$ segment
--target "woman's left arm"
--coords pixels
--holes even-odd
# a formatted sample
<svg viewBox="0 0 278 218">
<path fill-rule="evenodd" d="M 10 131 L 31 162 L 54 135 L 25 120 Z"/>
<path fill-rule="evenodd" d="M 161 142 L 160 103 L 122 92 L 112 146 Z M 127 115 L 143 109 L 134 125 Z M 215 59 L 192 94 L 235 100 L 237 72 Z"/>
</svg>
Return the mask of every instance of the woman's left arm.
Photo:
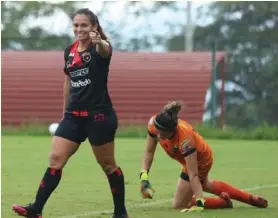
<svg viewBox="0 0 278 218">
<path fill-rule="evenodd" d="M 96 50 L 100 55 L 101 57 L 105 58 L 109 57 L 109 56 L 111 52 L 111 48 L 109 43 L 105 40 L 103 40 L 101 39 L 99 43 L 96 46 Z"/>
<path fill-rule="evenodd" d="M 108 58 L 111 54 L 112 51 L 111 46 L 108 42 L 108 41 L 102 39 L 98 31 L 94 31 L 90 32 L 90 37 L 92 41 L 92 43 L 96 45 L 96 50 L 102 58 Z"/>
<path fill-rule="evenodd" d="M 197 155 L 196 148 L 192 147 L 188 149 L 188 155 L 185 156 L 186 165 L 187 169 L 189 175 L 190 185 L 194 194 L 197 200 L 198 199 L 202 199 L 203 197 L 203 191 L 201 183 L 199 177 L 198 168 Z"/>
</svg>

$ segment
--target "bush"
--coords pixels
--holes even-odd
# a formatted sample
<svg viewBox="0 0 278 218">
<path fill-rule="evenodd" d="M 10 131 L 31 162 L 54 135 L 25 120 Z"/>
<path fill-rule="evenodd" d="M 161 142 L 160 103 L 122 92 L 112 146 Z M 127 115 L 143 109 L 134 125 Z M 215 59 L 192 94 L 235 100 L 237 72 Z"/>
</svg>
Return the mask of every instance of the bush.
<svg viewBox="0 0 278 218">
<path fill-rule="evenodd" d="M 47 124 L 37 121 L 28 121 L 30 122 L 25 122 L 18 126 L 2 126 L 2 130 L 1 131 L 2 135 L 15 135 L 34 136 L 44 136 L 49 135 L 48 126 Z"/>
<path fill-rule="evenodd" d="M 272 126 L 266 125 L 268 124 L 264 124 L 258 127 L 247 129 L 242 128 L 238 128 L 226 127 L 222 129 L 217 128 L 208 126 L 209 125 L 198 125 L 195 127 L 197 132 L 205 138 L 226 139 L 231 139 L 252 140 L 278 140 L 278 127 Z"/>
<path fill-rule="evenodd" d="M 278 140 L 278 127 L 272 126 L 265 124 L 255 128 L 249 129 L 238 128 L 226 127 L 221 129 L 204 124 L 195 125 L 196 131 L 202 136 L 207 139 L 216 139 L 247 140 Z M 48 129 L 48 125 L 44 124 L 36 123 L 28 123 L 18 126 L 17 128 L 13 127 L 2 127 L 2 135 L 16 135 L 39 136 L 45 136 L 49 135 Z M 134 125 L 130 125 L 120 126 L 117 132 L 117 137 L 124 138 L 145 138 L 147 133 L 147 125 Z"/>
</svg>

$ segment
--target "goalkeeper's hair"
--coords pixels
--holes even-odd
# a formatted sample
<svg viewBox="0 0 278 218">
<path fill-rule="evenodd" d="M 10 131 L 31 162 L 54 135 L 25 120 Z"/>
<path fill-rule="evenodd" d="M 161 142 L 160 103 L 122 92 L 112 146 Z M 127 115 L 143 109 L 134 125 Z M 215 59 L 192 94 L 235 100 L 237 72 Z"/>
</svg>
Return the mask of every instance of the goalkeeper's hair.
<svg viewBox="0 0 278 218">
<path fill-rule="evenodd" d="M 176 128 L 178 121 L 178 115 L 181 110 L 182 109 L 184 104 L 183 101 L 177 100 L 179 101 L 174 101 L 170 102 L 164 106 L 162 110 L 157 114 L 156 118 L 156 122 L 160 125 L 164 127 L 166 127 L 166 129 L 173 130 Z"/>
</svg>

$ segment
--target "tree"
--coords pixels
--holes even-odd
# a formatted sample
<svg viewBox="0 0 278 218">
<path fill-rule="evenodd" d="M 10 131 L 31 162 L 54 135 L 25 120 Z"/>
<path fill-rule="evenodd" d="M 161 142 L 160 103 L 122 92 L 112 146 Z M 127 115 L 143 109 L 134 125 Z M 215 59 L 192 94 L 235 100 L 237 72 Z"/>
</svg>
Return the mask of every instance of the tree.
<svg viewBox="0 0 278 218">
<path fill-rule="evenodd" d="M 211 5 L 210 12 L 214 19 L 213 23 L 204 27 L 197 27 L 195 33 L 195 50 L 210 50 L 213 40 L 217 43 L 217 50 L 225 50 L 229 52 L 229 56 L 227 66 L 228 76 L 227 80 L 240 87 L 242 91 L 247 93 L 240 96 L 235 92 L 228 93 L 227 106 L 227 122 L 231 124 L 234 120 L 241 121 L 248 118 L 245 124 L 249 123 L 253 125 L 265 121 L 271 124 L 278 124 L 278 101 L 275 95 L 278 89 L 278 72 L 277 68 L 278 46 L 278 2 L 216 2 Z M 182 37 L 179 35 L 169 41 L 169 50 L 173 49 L 171 42 Z M 240 98 L 238 102 L 234 101 L 235 95 Z M 239 116 L 235 116 L 237 110 Z"/>
<path fill-rule="evenodd" d="M 127 1 L 125 7 L 126 12 L 127 16 L 124 17 L 125 21 L 131 22 L 129 21 L 134 19 L 134 22 L 141 20 L 143 24 L 141 28 L 135 30 L 133 35 L 126 43 L 122 44 L 122 50 L 131 50 L 135 51 L 142 50 L 150 50 L 155 47 L 159 46 L 164 48 L 170 34 L 166 36 L 159 33 L 153 31 L 151 23 L 151 16 L 155 16 L 155 14 L 163 10 L 168 10 L 177 12 L 182 9 L 179 7 L 177 2 L 165 1 L 146 2 L 136 1 Z M 169 22 L 165 22 L 165 28 L 172 28 Z M 122 23 L 121 29 L 123 29 L 124 24 Z"/>
<path fill-rule="evenodd" d="M 1 5 L 1 15 L 2 23 L 1 27 L 2 41 L 1 45 L 3 50 L 9 49 L 26 50 L 59 50 L 63 49 L 70 43 L 72 39 L 69 34 L 66 33 L 61 35 L 58 35 L 45 30 L 42 26 L 30 27 L 26 27 L 26 23 L 30 18 L 34 20 L 45 17 L 48 18 L 52 16 L 55 12 L 59 11 L 67 14 L 69 20 L 70 16 L 77 8 L 78 4 L 74 2 L 64 2 L 54 3 L 39 1 L 41 2 L 21 1 L 3 1 Z"/>
<path fill-rule="evenodd" d="M 20 2 L 13 1 L 13 2 L 4 1 L 1 5 L 2 17 L 2 25 L 1 29 L 2 35 L 2 49 L 5 50 L 9 49 L 18 50 L 62 50 L 70 43 L 74 40 L 69 31 L 62 34 L 58 34 L 47 29 L 40 25 L 38 25 L 31 27 L 27 25 L 30 21 L 35 22 L 39 19 L 41 20 L 45 18 L 49 19 L 53 16 L 57 16 L 58 12 L 65 15 L 66 19 L 63 19 L 63 23 L 71 25 L 70 15 L 80 7 L 84 7 L 84 2 L 59 2 L 55 3 L 51 2 L 30 2 L 26 1 Z M 158 42 L 158 37 L 154 40 L 146 34 L 140 35 L 136 35 L 129 39 L 123 38 L 125 26 L 129 23 L 127 16 L 126 16 L 119 22 L 115 22 L 106 15 L 113 9 L 115 2 L 106 1 L 102 3 L 101 11 L 97 15 L 99 16 L 101 23 L 110 39 L 113 43 L 114 50 L 138 50 L 146 48 L 150 48 L 151 45 Z M 126 2 L 125 5 L 128 12 L 128 17 L 138 18 L 137 16 L 145 17 L 154 11 L 160 10 L 158 9 L 165 4 L 156 4 L 156 9 L 146 7 L 140 2 Z"/>
</svg>

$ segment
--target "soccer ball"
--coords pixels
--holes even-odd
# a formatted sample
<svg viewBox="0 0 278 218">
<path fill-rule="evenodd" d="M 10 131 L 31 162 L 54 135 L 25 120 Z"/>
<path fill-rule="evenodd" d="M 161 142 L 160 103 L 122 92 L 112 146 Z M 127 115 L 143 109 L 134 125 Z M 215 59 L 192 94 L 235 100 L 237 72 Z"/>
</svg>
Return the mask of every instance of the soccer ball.
<svg viewBox="0 0 278 218">
<path fill-rule="evenodd" d="M 55 133 L 59 125 L 59 123 L 54 123 L 50 124 L 50 125 L 48 129 L 50 134 L 51 135 L 53 136 Z"/>
</svg>

